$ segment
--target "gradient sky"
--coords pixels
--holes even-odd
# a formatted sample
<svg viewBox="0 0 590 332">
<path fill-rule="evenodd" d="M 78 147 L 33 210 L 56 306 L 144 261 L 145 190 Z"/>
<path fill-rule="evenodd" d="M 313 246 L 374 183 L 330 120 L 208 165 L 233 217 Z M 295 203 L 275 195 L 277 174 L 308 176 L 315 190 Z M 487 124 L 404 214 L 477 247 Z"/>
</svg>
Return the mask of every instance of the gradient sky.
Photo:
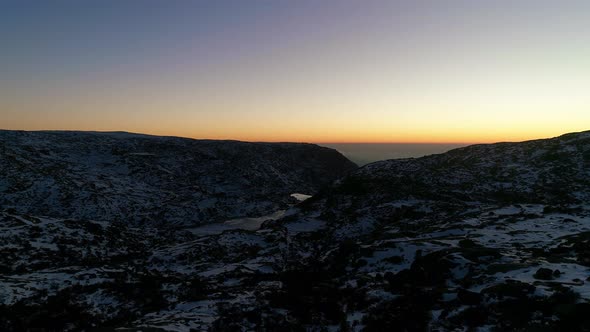
<svg viewBox="0 0 590 332">
<path fill-rule="evenodd" d="M 0 129 L 120 130 L 187 137 L 265 141 L 356 142 L 487 142 L 539 138 L 590 129 L 590 1 L 459 1 L 445 0 L 371 1 L 242 0 L 142 1 L 45 1 L 17 0 L 0 2 Z"/>
</svg>

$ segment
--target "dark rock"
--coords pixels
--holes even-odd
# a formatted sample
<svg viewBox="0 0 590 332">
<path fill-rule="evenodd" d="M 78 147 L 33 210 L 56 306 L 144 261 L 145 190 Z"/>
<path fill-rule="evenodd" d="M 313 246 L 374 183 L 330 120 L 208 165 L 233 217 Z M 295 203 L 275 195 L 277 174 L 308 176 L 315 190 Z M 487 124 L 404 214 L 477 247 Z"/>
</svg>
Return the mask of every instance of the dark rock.
<svg viewBox="0 0 590 332">
<path fill-rule="evenodd" d="M 554 275 L 554 274 L 553 270 L 546 268 L 540 268 L 535 272 L 534 277 L 534 278 L 542 280 L 552 280 Z"/>
</svg>

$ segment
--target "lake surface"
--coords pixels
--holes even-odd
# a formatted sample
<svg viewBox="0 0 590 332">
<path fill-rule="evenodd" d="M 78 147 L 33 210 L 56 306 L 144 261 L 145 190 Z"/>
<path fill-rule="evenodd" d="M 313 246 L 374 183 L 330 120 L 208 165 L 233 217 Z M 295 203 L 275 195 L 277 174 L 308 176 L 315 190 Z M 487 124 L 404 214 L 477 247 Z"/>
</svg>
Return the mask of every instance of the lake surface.
<svg viewBox="0 0 590 332">
<path fill-rule="evenodd" d="M 377 161 L 391 159 L 423 157 L 427 155 L 443 153 L 456 148 L 467 146 L 467 144 L 425 144 L 403 143 L 381 143 L 377 144 L 371 143 L 336 143 L 332 144 L 319 144 L 319 145 L 335 149 L 360 166 Z"/>
<path fill-rule="evenodd" d="M 249 230 L 253 231 L 259 229 L 265 221 L 281 219 L 287 210 L 278 210 L 271 214 L 259 217 L 247 217 L 234 219 L 219 223 L 207 224 L 187 229 L 187 231 L 199 236 L 204 236 L 220 234 L 226 231 L 239 229 L 244 230 Z M 310 195 L 295 193 L 290 195 L 298 201 L 301 202 L 311 197 Z"/>
<path fill-rule="evenodd" d="M 286 210 L 279 210 L 269 215 L 258 217 L 247 217 L 229 220 L 222 223 L 213 223 L 186 229 L 188 231 L 199 236 L 204 236 L 220 234 L 226 231 L 239 229 L 246 230 L 258 230 L 265 221 L 280 219 L 285 214 Z"/>
</svg>

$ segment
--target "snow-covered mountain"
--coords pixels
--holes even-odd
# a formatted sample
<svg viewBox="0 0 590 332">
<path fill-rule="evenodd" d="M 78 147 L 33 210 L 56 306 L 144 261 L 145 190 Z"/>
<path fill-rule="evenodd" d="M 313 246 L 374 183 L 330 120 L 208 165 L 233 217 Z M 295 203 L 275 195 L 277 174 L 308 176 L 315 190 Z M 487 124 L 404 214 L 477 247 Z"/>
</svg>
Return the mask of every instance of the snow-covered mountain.
<svg viewBox="0 0 590 332">
<path fill-rule="evenodd" d="M 54 217 L 127 222 L 138 224 L 190 225 L 215 222 L 246 216 L 261 216 L 286 207 L 295 200 L 288 195 L 294 193 L 313 194 L 320 188 L 357 166 L 334 150 L 310 144 L 276 143 L 250 143 L 234 141 L 197 140 L 169 137 L 160 137 L 123 133 L 0 131 L 0 206 L 22 213 Z"/>
<path fill-rule="evenodd" d="M 162 331 L 299 331 L 391 331 L 586 331 L 590 329 L 590 158 L 590 131 L 546 140 L 473 146 L 422 158 L 378 162 L 362 167 L 325 186 L 317 195 L 289 209 L 280 219 L 270 218 L 258 229 L 233 229 L 210 233 L 125 223 L 31 216 L 13 209 L 0 212 L 0 267 L 0 329 L 7 331 L 48 326 L 57 330 L 86 330 L 96 327 Z"/>
<path fill-rule="evenodd" d="M 358 169 L 289 212 L 287 217 L 268 225 L 285 231 L 289 236 L 291 269 L 304 274 L 315 273 L 316 278 L 306 291 L 311 299 L 296 297 L 310 306 L 317 305 L 315 316 L 297 315 L 297 321 L 318 326 L 328 325 L 373 331 L 394 330 L 449 331 L 476 330 L 590 330 L 590 321 L 585 313 L 590 312 L 590 131 L 545 140 L 472 146 L 422 158 L 377 162 Z"/>
</svg>

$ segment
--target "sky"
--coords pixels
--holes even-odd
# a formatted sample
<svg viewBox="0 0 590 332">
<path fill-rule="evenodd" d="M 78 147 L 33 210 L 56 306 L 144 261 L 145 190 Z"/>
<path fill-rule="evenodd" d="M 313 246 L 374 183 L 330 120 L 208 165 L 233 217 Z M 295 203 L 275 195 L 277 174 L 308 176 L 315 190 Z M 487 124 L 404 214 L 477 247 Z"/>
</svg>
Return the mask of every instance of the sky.
<svg viewBox="0 0 590 332">
<path fill-rule="evenodd" d="M 590 129 L 590 1 L 502 0 L 479 1 L 427 0 L 394 1 L 220 0 L 64 1 L 0 0 L 0 129 L 126 131 L 199 138 L 262 141 L 464 143 L 525 140 Z"/>
</svg>

